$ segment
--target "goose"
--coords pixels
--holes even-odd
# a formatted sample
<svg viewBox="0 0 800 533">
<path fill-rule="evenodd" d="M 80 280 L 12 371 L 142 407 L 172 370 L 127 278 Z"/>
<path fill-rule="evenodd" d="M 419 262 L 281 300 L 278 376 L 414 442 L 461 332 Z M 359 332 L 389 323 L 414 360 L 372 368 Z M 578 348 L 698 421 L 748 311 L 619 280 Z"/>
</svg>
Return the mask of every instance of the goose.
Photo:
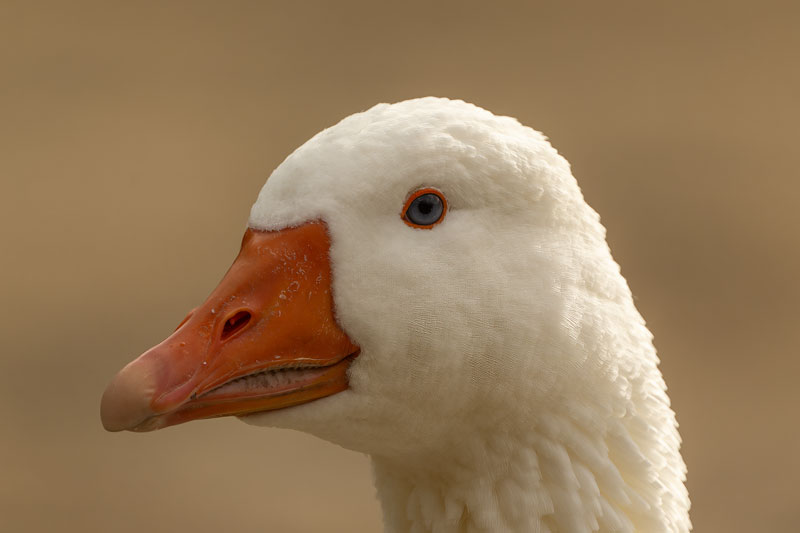
<svg viewBox="0 0 800 533">
<path fill-rule="evenodd" d="M 300 430 L 369 456 L 386 532 L 685 532 L 691 529 L 680 439 L 651 335 L 610 252 L 599 216 L 585 201 L 568 164 L 543 135 L 515 120 L 458 100 L 428 97 L 372 107 L 320 132 L 288 156 L 270 175 L 253 205 L 239 255 L 209 299 L 188 314 L 172 335 L 124 367 L 110 382 L 101 400 L 101 421 L 108 431 L 150 431 L 198 419 L 233 415 L 252 425 Z"/>
</svg>

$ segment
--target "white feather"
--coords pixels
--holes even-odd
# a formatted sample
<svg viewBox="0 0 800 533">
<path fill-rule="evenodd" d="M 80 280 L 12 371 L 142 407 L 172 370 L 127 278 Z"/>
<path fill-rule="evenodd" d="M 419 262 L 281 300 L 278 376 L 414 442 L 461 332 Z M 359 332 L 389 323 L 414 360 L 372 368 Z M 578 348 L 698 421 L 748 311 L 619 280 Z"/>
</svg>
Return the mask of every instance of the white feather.
<svg viewBox="0 0 800 533">
<path fill-rule="evenodd" d="M 425 97 L 392 105 L 380 104 L 319 133 L 289 156 L 270 176 L 251 211 L 250 227 L 274 230 L 321 218 L 329 225 L 336 311 L 339 322 L 363 351 L 350 368 L 349 390 L 306 405 L 247 417 L 249 423 L 299 429 L 372 456 L 377 490 L 383 506 L 387 531 L 476 532 L 578 532 L 605 531 L 684 532 L 690 530 L 684 464 L 678 451 L 680 442 L 650 334 L 609 251 L 598 215 L 586 204 L 567 163 L 539 132 L 461 101 Z M 420 187 L 434 187 L 445 193 L 450 209 L 444 221 L 430 230 L 411 229 L 399 218 L 406 197 Z"/>
</svg>

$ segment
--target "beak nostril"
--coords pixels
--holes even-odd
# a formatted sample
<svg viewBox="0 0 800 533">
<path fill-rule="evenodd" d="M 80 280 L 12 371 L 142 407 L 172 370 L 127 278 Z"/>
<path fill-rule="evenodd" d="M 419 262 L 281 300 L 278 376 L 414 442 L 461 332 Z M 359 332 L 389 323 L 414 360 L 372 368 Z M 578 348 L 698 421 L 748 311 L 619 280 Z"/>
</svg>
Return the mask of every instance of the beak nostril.
<svg viewBox="0 0 800 533">
<path fill-rule="evenodd" d="M 225 341 L 235 334 L 243 329 L 249 322 L 251 318 L 251 313 L 242 309 L 226 319 L 221 336 L 221 341 Z"/>
</svg>

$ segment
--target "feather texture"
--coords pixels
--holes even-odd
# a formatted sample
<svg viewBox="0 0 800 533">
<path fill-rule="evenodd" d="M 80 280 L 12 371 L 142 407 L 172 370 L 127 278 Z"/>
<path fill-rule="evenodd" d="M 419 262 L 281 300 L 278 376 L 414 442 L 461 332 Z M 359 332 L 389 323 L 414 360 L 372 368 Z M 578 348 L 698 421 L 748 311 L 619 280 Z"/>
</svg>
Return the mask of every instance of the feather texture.
<svg viewBox="0 0 800 533">
<path fill-rule="evenodd" d="M 318 134 L 288 157 L 270 176 L 251 211 L 250 227 L 274 230 L 322 218 L 330 230 L 337 320 L 363 350 L 350 369 L 349 390 L 303 406 L 246 417 L 249 423 L 300 429 L 371 456 L 387 532 L 684 532 L 690 530 L 684 465 L 679 452 L 680 441 L 651 337 L 607 245 L 599 216 L 586 204 L 567 163 L 537 131 L 464 102 L 425 97 L 392 105 L 380 104 Z M 449 208 L 445 221 L 430 230 L 411 229 L 400 220 L 405 198 L 421 187 L 435 187 L 447 197 Z"/>
</svg>

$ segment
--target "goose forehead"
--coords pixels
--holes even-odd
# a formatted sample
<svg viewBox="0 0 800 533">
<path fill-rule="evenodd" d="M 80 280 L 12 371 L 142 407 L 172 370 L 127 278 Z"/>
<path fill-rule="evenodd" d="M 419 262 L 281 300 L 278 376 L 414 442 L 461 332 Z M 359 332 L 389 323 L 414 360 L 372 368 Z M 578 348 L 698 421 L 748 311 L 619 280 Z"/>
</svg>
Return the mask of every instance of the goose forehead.
<svg viewBox="0 0 800 533">
<path fill-rule="evenodd" d="M 250 226 L 266 229 L 299 223 L 310 218 L 326 218 L 338 209 L 358 204 L 360 213 L 368 214 L 372 208 L 376 213 L 401 207 L 394 205 L 417 187 L 431 186 L 443 189 L 453 207 L 477 207 L 489 205 L 528 205 L 540 196 L 548 181 L 570 177 L 568 165 L 539 133 L 508 117 L 499 117 L 470 104 L 442 99 L 425 98 L 394 104 L 380 104 L 367 111 L 347 117 L 338 124 L 319 133 L 290 155 L 273 173 L 263 188 L 251 212 Z"/>
</svg>

